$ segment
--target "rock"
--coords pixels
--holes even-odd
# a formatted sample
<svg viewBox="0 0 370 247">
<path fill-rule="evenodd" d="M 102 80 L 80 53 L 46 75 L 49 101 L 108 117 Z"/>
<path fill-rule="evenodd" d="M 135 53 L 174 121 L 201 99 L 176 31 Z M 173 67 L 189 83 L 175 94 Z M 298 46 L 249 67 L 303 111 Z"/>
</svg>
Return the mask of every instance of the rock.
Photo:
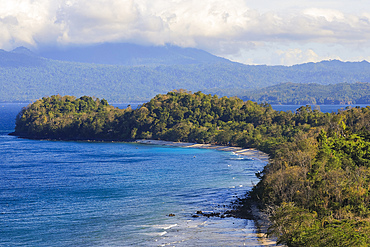
<svg viewBox="0 0 370 247">
<path fill-rule="evenodd" d="M 220 213 L 210 212 L 212 213 L 204 213 L 201 215 L 208 217 L 219 217 L 220 215 Z"/>
</svg>

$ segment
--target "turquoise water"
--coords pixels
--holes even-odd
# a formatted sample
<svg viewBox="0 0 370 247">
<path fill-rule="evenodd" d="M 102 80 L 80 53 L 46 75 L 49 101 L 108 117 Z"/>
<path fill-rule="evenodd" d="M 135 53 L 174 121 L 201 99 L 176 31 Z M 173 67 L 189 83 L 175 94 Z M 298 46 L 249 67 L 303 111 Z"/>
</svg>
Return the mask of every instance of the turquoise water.
<svg viewBox="0 0 370 247">
<path fill-rule="evenodd" d="M 138 144 L 118 143 L 63 142 L 20 139 L 6 134 L 14 129 L 14 118 L 20 107 L 18 104 L 0 104 L 0 246 L 243 246 L 258 246 L 262 244 L 256 236 L 253 222 L 235 218 L 192 218 L 196 211 L 225 211 L 237 196 L 241 196 L 257 181 L 254 174 L 264 166 L 262 162 L 242 158 L 231 153 L 211 150 L 168 147 Z M 174 217 L 168 216 L 175 213 Z"/>
</svg>

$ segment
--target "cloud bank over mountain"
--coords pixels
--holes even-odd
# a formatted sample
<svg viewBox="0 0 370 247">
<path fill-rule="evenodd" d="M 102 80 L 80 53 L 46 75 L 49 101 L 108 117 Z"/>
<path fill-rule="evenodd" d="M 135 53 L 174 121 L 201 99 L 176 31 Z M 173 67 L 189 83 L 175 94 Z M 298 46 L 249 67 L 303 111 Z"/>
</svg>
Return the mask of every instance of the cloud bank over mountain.
<svg viewBox="0 0 370 247">
<path fill-rule="evenodd" d="M 0 0 L 0 48 L 9 50 L 21 45 L 35 49 L 41 49 L 52 46 L 81 45 L 108 42 L 124 42 L 148 45 L 156 45 L 171 44 L 183 47 L 193 47 L 203 49 L 211 53 L 247 63 L 285 64 L 290 65 L 298 62 L 317 61 L 325 59 L 361 60 L 370 58 L 370 6 L 363 0 L 348 1 L 344 0 L 334 1 L 297 1 L 283 0 L 278 3 L 262 0 L 255 3 L 243 0 L 231 0 L 227 1 L 215 0 L 109 0 L 16 0 L 12 1 Z"/>
</svg>

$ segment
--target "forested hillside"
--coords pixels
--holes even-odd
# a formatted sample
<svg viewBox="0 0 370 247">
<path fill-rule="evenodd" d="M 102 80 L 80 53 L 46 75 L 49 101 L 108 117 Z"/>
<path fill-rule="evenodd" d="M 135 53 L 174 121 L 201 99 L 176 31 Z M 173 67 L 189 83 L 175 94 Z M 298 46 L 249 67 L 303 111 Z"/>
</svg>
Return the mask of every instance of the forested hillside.
<svg viewBox="0 0 370 247">
<path fill-rule="evenodd" d="M 342 83 L 326 85 L 314 84 L 285 83 L 250 91 L 240 98 L 246 100 L 250 100 L 262 103 L 263 102 L 267 102 L 271 104 L 303 105 L 312 104 L 370 104 L 370 83 Z"/>
<path fill-rule="evenodd" d="M 272 223 L 268 233 L 278 237 L 278 242 L 291 246 L 370 246 L 370 240 L 370 133 L 370 107 L 366 108 L 355 108 L 345 111 L 328 115 L 325 122 L 316 126 L 311 121 L 316 122 L 316 116 L 307 122 L 309 128 L 305 131 L 297 133 L 291 141 L 284 143 L 274 152 L 270 152 L 271 156 L 270 162 L 260 175 L 261 180 L 250 195 L 257 203 L 270 214 Z M 312 117 L 312 113 L 305 113 L 308 118 Z"/>
<path fill-rule="evenodd" d="M 206 88 L 215 89 L 231 95 L 238 91 L 244 91 L 243 87 L 248 88 L 252 88 L 257 85 L 244 83 L 249 74 L 235 73 L 236 68 L 232 65 L 224 65 L 220 64 L 206 65 L 141 66 L 137 67 L 112 65 L 100 65 L 64 62 L 48 60 L 40 66 L 34 66 L 31 62 L 29 66 L 8 67 L 0 67 L 0 79 L 1 83 L 0 92 L 0 102 L 25 101 L 33 101 L 39 98 L 56 94 L 82 96 L 86 94 L 91 95 L 100 95 L 105 98 L 110 102 L 117 102 L 140 101 L 147 100 L 159 93 L 164 93 L 174 89 L 187 87 L 201 90 Z"/>
<path fill-rule="evenodd" d="M 334 61 L 326 61 L 319 63 L 310 63 L 288 67 L 282 66 L 254 66 L 235 63 L 229 61 L 198 50 L 174 49 L 162 56 L 154 52 L 147 56 L 142 57 L 129 54 L 131 65 L 114 65 L 99 64 L 98 60 L 94 63 L 81 63 L 52 60 L 40 57 L 23 48 L 10 52 L 0 51 L 0 102 L 12 102 L 17 101 L 30 102 L 43 97 L 57 94 L 82 96 L 86 95 L 99 95 L 111 102 L 123 102 L 148 100 L 158 94 L 181 88 L 215 94 L 222 96 L 235 96 L 242 97 L 246 95 L 248 91 L 287 82 L 300 83 L 315 83 L 324 85 L 341 83 L 370 82 L 370 64 L 366 61 L 353 63 Z M 110 49 L 111 54 L 115 49 Z M 110 54 L 104 54 L 109 58 Z"/>
<path fill-rule="evenodd" d="M 76 140 L 123 140 L 143 138 L 204 143 L 214 143 L 222 145 L 235 145 L 243 147 L 255 147 L 268 153 L 272 159 L 262 172 L 257 175 L 262 179 L 254 188 L 249 198 L 262 208 L 270 212 L 271 220 L 270 234 L 277 236 L 279 242 L 291 246 L 370 246 L 370 107 L 349 109 L 335 113 L 322 113 L 307 106 L 299 108 L 295 113 L 274 111 L 269 104 L 258 104 L 251 101 L 244 102 L 239 99 L 206 95 L 200 92 L 173 91 L 163 95 L 158 95 L 135 110 L 129 108 L 122 110 L 109 106 L 106 100 L 94 99 L 90 97 L 54 96 L 40 99 L 21 111 L 16 120 L 15 135 L 32 138 L 46 138 Z"/>
</svg>

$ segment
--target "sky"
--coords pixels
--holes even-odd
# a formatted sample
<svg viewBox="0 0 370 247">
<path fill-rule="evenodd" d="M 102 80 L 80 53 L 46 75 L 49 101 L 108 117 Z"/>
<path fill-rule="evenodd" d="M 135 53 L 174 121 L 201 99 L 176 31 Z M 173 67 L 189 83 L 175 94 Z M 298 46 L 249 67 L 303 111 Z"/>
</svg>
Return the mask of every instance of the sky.
<svg viewBox="0 0 370 247">
<path fill-rule="evenodd" d="M 370 0 L 226 0 L 54 0 L 0 0 L 0 48 L 9 51 L 21 45 L 35 51 L 55 47 L 97 44 L 107 42 L 121 42 L 145 45 L 161 45 L 168 44 L 205 50 L 215 55 L 246 64 L 289 65 L 335 59 L 346 61 L 370 61 Z"/>
</svg>

